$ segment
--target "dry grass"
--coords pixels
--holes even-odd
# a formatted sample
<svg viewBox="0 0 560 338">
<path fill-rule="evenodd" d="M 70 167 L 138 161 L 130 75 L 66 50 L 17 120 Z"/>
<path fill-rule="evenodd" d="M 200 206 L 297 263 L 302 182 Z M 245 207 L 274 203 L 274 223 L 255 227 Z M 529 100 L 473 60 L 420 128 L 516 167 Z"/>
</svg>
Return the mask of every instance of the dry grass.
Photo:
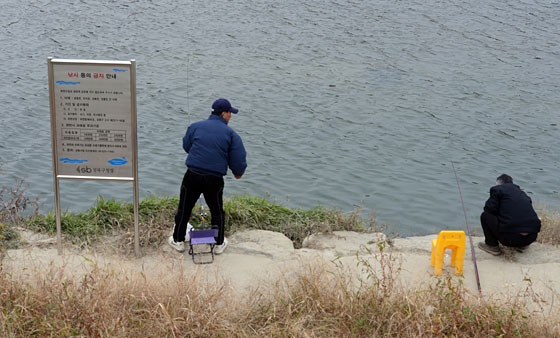
<svg viewBox="0 0 560 338">
<path fill-rule="evenodd" d="M 176 271 L 161 279 L 144 273 L 133 275 L 108 269 L 94 268 L 80 278 L 68 278 L 59 270 L 51 270 L 48 274 L 36 276 L 38 282 L 20 280 L 0 270 L 0 337 L 63 337 L 72 336 L 95 337 L 363 337 L 556 337 L 560 334 L 558 317 L 543 318 L 529 312 L 525 306 L 514 298 L 510 301 L 499 304 L 477 298 L 464 290 L 462 284 L 451 277 L 439 278 L 433 286 L 412 291 L 397 284 L 398 264 L 381 244 L 359 261 L 364 276 L 361 281 L 340 266 L 312 264 L 281 279 L 239 298 L 226 284 L 204 280 L 199 274 L 192 275 Z"/>
<path fill-rule="evenodd" d="M 25 222 L 29 217 L 37 214 L 38 210 L 38 198 L 32 198 L 27 195 L 27 187 L 22 179 L 14 178 L 14 186 L 0 186 L 0 264 L 5 250 L 17 246 L 18 236 L 17 232 L 13 228 L 14 225 Z M 2 163 L 0 163 L 0 174 L 1 172 Z"/>
<path fill-rule="evenodd" d="M 0 271 L 0 337 L 13 337 L 47 336 L 56 337 L 138 337 L 229 336 L 230 327 L 226 324 L 231 313 L 219 310 L 225 308 L 235 310 L 235 304 L 228 304 L 226 294 L 227 286 L 208 282 L 197 276 L 176 275 L 173 279 L 146 280 L 144 273 L 133 278 L 121 272 L 96 268 L 79 279 L 64 276 L 62 270 L 52 270 L 35 283 L 28 282 L 24 283 Z"/>
<path fill-rule="evenodd" d="M 541 231 L 536 241 L 543 244 L 548 244 L 558 246 L 560 246 L 560 214 L 543 208 L 539 213 L 541 220 L 542 224 Z"/>
<path fill-rule="evenodd" d="M 363 286 L 357 292 L 351 288 L 353 281 L 341 274 L 334 276 L 322 268 L 313 268 L 291 280 L 282 280 L 282 287 L 277 287 L 272 294 L 250 307 L 257 310 L 249 316 L 251 320 L 248 324 L 258 336 L 286 336 L 307 337 L 311 336 L 330 337 L 532 337 L 555 336 L 559 334 L 557 322 L 555 327 L 549 322 L 539 321 L 529 316 L 523 304 L 513 303 L 497 305 L 468 295 L 460 284 L 453 282 L 452 278 L 442 278 L 432 289 L 411 291 L 400 288 L 395 289 L 389 294 L 375 286 Z"/>
</svg>

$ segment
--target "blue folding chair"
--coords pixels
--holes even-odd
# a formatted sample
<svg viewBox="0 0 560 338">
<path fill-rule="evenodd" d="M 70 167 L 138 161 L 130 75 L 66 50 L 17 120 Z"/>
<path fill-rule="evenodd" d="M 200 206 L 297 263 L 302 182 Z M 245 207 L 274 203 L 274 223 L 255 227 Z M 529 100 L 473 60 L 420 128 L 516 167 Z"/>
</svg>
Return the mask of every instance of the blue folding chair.
<svg viewBox="0 0 560 338">
<path fill-rule="evenodd" d="M 215 239 L 218 235 L 218 229 L 198 228 L 192 228 L 189 233 L 190 237 L 190 246 L 189 253 L 192 257 L 194 264 L 206 264 L 213 263 L 214 259 L 214 253 L 213 251 L 216 244 L 216 240 Z"/>
</svg>

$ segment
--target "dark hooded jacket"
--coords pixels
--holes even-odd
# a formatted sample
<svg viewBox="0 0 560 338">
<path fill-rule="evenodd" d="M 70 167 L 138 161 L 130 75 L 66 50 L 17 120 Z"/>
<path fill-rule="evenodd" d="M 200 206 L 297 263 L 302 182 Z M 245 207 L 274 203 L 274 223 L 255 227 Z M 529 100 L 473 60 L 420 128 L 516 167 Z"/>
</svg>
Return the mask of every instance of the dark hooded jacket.
<svg viewBox="0 0 560 338">
<path fill-rule="evenodd" d="M 512 183 L 503 184 L 491 187 L 490 192 L 490 196 L 485 205 L 484 210 L 497 216 L 499 225 L 499 233 L 539 233 L 541 226 L 541 222 L 533 208 L 531 198 L 516 185 Z"/>
</svg>

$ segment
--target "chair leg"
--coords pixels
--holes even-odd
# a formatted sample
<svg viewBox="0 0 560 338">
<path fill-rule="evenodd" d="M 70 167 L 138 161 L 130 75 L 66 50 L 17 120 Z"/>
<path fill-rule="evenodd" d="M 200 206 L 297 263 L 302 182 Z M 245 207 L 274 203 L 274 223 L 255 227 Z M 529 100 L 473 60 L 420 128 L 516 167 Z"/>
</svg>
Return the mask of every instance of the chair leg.
<svg viewBox="0 0 560 338">
<path fill-rule="evenodd" d="M 437 241 L 435 240 L 432 241 L 431 259 L 431 263 L 430 261 L 431 266 L 435 266 L 436 256 L 437 245 Z"/>
<path fill-rule="evenodd" d="M 443 264 L 444 254 L 444 250 L 436 250 L 434 269 L 434 274 L 436 275 L 440 275 L 442 274 Z"/>
<path fill-rule="evenodd" d="M 455 275 L 461 275 L 463 274 L 464 260 L 465 252 L 465 248 L 463 247 L 461 247 L 457 249 L 456 261 L 455 270 Z"/>
<path fill-rule="evenodd" d="M 431 266 L 435 266 L 435 257 L 436 253 L 435 252 L 435 248 L 432 248 L 431 257 L 431 263 L 430 261 Z"/>
</svg>

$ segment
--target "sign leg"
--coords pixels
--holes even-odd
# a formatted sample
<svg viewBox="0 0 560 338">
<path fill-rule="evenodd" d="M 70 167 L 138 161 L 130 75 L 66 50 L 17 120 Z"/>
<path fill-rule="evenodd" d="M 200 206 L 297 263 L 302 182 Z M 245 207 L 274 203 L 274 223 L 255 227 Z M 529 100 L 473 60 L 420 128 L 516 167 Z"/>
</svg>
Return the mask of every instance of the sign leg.
<svg viewBox="0 0 560 338">
<path fill-rule="evenodd" d="M 134 187 L 134 223 L 135 229 L 134 246 L 135 254 L 137 258 L 140 258 L 139 236 L 139 202 L 138 183 L 137 176 L 133 183 Z"/>
<path fill-rule="evenodd" d="M 62 250 L 62 245 L 61 224 L 61 211 L 60 202 L 59 183 L 58 178 L 55 177 L 54 183 L 55 197 L 55 213 L 56 223 L 57 237 L 57 241 L 58 255 L 62 255 L 63 251 Z"/>
</svg>

